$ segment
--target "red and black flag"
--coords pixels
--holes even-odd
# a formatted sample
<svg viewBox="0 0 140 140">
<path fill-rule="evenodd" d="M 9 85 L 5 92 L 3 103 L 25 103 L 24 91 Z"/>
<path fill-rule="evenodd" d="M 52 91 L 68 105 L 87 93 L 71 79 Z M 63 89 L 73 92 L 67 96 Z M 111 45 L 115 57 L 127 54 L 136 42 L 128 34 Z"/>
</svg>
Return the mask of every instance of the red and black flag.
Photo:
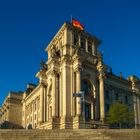
<svg viewBox="0 0 140 140">
<path fill-rule="evenodd" d="M 77 20 L 72 18 L 72 22 L 71 20 L 73 26 L 74 26 L 82 30 L 84 30 L 84 26 L 78 21 Z"/>
</svg>

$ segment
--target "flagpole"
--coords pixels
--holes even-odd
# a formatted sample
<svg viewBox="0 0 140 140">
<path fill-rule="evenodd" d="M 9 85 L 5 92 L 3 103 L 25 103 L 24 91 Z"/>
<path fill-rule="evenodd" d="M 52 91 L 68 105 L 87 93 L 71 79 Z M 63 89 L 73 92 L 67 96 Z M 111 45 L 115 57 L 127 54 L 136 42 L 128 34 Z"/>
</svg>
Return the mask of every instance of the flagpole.
<svg viewBox="0 0 140 140">
<path fill-rule="evenodd" d="M 70 15 L 71 21 L 72 24 L 72 15 Z"/>
</svg>

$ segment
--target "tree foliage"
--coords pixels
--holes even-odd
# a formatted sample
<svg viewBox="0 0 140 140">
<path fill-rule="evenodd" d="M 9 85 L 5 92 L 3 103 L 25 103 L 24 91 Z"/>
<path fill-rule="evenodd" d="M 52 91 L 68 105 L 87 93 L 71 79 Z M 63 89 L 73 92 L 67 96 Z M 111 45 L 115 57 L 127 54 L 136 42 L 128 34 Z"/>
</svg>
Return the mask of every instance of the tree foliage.
<svg viewBox="0 0 140 140">
<path fill-rule="evenodd" d="M 128 107 L 124 104 L 119 102 L 115 102 L 110 108 L 107 116 L 107 123 L 109 123 L 111 125 L 119 125 L 120 129 L 121 128 L 123 124 L 128 124 L 128 125 L 132 124 L 134 119 L 134 115 L 132 111 L 129 111 Z"/>
</svg>

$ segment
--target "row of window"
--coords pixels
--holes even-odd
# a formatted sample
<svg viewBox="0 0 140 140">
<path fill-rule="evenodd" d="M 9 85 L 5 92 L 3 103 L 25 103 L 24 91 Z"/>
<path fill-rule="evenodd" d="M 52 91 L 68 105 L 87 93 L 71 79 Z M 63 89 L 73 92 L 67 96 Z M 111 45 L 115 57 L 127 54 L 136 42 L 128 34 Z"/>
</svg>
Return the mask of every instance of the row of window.
<svg viewBox="0 0 140 140">
<path fill-rule="evenodd" d="M 80 47 L 84 50 L 86 50 L 86 39 L 83 37 L 81 37 L 80 41 Z M 92 47 L 92 42 L 91 41 L 87 41 L 87 49 L 88 53 L 92 54 L 92 50 L 93 52 Z M 79 45 L 79 36 L 76 34 L 74 34 L 74 46 L 75 46 Z"/>
<path fill-rule="evenodd" d="M 33 107 L 35 112 L 37 109 L 37 107 L 38 107 L 39 110 L 39 103 L 38 106 L 37 106 L 37 104 L 36 102 L 33 106 L 34 107 L 31 106 L 27 112 L 27 116 L 28 114 L 33 112 Z M 24 117 L 24 113 L 23 111 L 23 115 Z"/>
<path fill-rule="evenodd" d="M 108 90 L 107 92 L 106 90 L 105 97 L 107 100 L 111 100 L 110 94 Z M 119 94 L 117 92 L 115 95 L 115 100 L 118 101 L 119 99 Z M 124 99 L 124 103 L 128 104 L 128 96 L 125 96 Z"/>
</svg>

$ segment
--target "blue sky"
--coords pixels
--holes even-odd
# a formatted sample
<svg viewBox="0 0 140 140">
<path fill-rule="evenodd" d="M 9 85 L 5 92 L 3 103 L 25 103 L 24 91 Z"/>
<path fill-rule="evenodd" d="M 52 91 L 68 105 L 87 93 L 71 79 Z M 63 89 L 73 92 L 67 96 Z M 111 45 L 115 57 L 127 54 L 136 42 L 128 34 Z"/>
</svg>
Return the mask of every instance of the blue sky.
<svg viewBox="0 0 140 140">
<path fill-rule="evenodd" d="M 65 21 L 70 21 L 70 16 L 71 14 L 85 26 L 85 30 L 98 37 L 103 42 L 100 46 L 100 50 L 104 51 L 104 58 L 105 62 L 113 68 L 113 72 L 118 75 L 120 71 L 123 72 L 124 77 L 133 74 L 137 75 L 140 79 L 140 35 L 140 0 L 85 0 L 87 1 L 79 0 L 68 0 L 70 1 L 62 0 L 57 1 L 51 0 L 19 0 L 0 0 L 0 96 L 0 104 L 2 103 L 9 91 L 25 91 L 27 83 L 32 82 L 37 83 L 38 79 L 35 78 L 35 74 L 39 71 L 40 67 L 40 60 L 47 60 L 47 55 L 45 51 L 44 51 L 50 41 L 57 31 Z"/>
</svg>

